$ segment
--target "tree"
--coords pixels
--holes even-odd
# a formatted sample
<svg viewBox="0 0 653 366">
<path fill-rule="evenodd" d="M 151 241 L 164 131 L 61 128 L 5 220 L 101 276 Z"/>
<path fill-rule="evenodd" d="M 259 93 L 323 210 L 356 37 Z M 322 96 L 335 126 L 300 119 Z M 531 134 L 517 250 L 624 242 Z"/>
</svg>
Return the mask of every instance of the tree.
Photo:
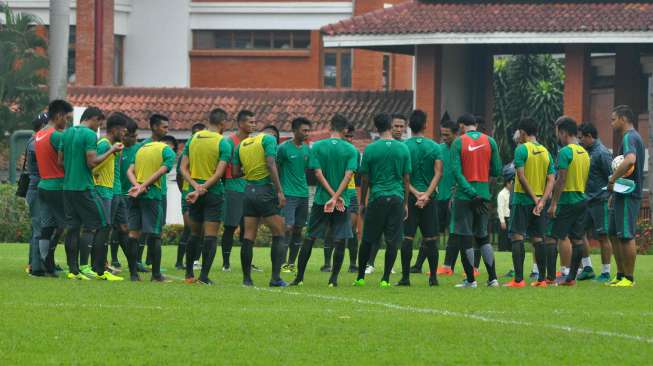
<svg viewBox="0 0 653 366">
<path fill-rule="evenodd" d="M 520 119 L 527 117 L 533 118 L 539 125 L 538 138 L 539 142 L 546 146 L 552 154 L 556 156 L 555 120 L 562 115 L 563 107 L 564 69 L 563 63 L 549 55 L 518 55 L 496 60 L 494 65 L 495 119 L 495 137 L 499 146 L 502 160 L 507 162 L 512 160 L 515 146 L 512 137 Z"/>
<path fill-rule="evenodd" d="M 31 14 L 21 13 L 15 13 L 6 5 L 0 3 L 0 10 L 4 15 L 4 23 L 0 24 L 0 138 L 5 138 L 7 134 L 17 129 L 30 128 L 30 123 L 34 118 L 48 103 L 47 91 L 44 87 L 46 82 L 46 74 L 48 63 L 45 51 L 47 46 L 46 41 L 35 32 L 35 25 L 41 24 L 40 20 Z"/>
</svg>

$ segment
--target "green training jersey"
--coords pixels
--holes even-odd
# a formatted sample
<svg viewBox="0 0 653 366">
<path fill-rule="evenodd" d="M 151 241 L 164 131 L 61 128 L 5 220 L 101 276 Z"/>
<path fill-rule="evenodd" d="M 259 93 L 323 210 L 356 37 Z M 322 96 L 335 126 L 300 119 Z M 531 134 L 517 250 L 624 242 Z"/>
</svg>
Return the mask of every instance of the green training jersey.
<svg viewBox="0 0 653 366">
<path fill-rule="evenodd" d="M 134 163 L 135 154 L 138 148 L 136 144 L 129 147 L 124 147 L 121 154 L 120 159 L 120 181 L 121 191 L 122 195 L 127 195 L 129 190 L 132 186 L 131 182 L 128 177 L 127 174 L 130 165 Z"/>
<path fill-rule="evenodd" d="M 348 142 L 339 138 L 328 138 L 314 143 L 310 151 L 309 168 L 314 169 L 320 169 L 326 180 L 333 190 L 336 191 L 344 178 L 346 171 L 356 172 L 358 167 L 357 152 L 356 148 Z M 331 199 L 331 194 L 318 182 L 314 199 L 314 202 L 319 205 L 323 205 Z M 349 194 L 343 194 L 342 197 L 345 202 L 345 206 L 349 206 Z"/>
<path fill-rule="evenodd" d="M 86 153 L 89 151 L 96 151 L 97 145 L 97 133 L 84 125 L 80 124 L 69 128 L 64 131 L 59 148 L 64 154 L 64 167 L 65 173 L 63 187 L 64 190 L 75 191 L 82 191 L 94 189 L 95 185 L 91 169 L 87 166 Z"/>
<path fill-rule="evenodd" d="M 111 199 L 113 195 L 115 180 L 115 162 L 120 160 L 114 155 L 109 157 L 100 164 L 96 166 L 93 170 L 95 185 L 97 191 L 100 197 L 104 199 Z M 111 144 L 107 138 L 103 138 L 98 141 L 96 151 L 98 156 L 103 154 L 110 150 Z"/>
<path fill-rule="evenodd" d="M 422 136 L 416 136 L 403 141 L 410 153 L 411 165 L 411 174 L 410 178 L 412 186 L 420 192 L 425 192 L 428 188 L 432 181 L 435 173 L 434 166 L 435 162 L 442 159 L 439 145 L 432 140 Z M 433 196 L 436 195 L 434 190 Z"/>
<path fill-rule="evenodd" d="M 451 148 L 449 144 L 444 143 L 439 144 L 442 163 L 442 176 L 438 184 L 438 187 L 436 199 L 439 200 L 450 200 L 452 193 L 452 189 L 455 183 L 455 177 L 452 171 L 451 166 Z"/>
<path fill-rule="evenodd" d="M 552 157 L 546 148 L 538 143 L 529 142 L 524 144 L 520 144 L 515 150 L 515 154 L 514 163 L 515 169 L 524 168 L 524 174 L 531 188 L 536 196 L 541 197 L 543 194 L 546 186 L 547 176 L 551 174 L 555 174 L 555 170 Z M 529 205 L 533 205 L 534 203 L 531 197 L 526 193 L 522 187 L 518 177 L 516 175 L 514 193 L 512 200 L 512 204 Z"/>
<path fill-rule="evenodd" d="M 364 151 L 360 169 L 360 174 L 367 175 L 370 187 L 370 192 L 369 203 L 380 197 L 387 196 L 396 196 L 404 199 L 404 174 L 411 174 L 411 157 L 407 146 L 402 142 L 390 139 L 380 139 L 368 145 Z"/>
<path fill-rule="evenodd" d="M 308 167 L 310 149 L 306 143 L 302 143 L 299 147 L 290 139 L 279 145 L 277 153 L 277 163 L 279 171 L 280 179 L 283 191 L 286 196 L 303 197 L 308 197 L 308 184 L 306 178 L 306 170 Z"/>
</svg>

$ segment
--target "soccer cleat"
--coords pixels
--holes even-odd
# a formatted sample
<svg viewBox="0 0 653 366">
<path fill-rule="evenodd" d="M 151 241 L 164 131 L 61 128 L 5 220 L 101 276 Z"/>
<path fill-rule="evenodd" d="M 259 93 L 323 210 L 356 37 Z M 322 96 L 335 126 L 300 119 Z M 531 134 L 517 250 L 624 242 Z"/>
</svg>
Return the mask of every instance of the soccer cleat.
<svg viewBox="0 0 653 366">
<path fill-rule="evenodd" d="M 30 274 L 31 272 L 31 265 L 28 264 L 25 268 L 25 272 L 26 274 Z"/>
<path fill-rule="evenodd" d="M 478 268 L 474 267 L 474 276 L 476 277 L 480 275 L 480 272 Z"/>
<path fill-rule="evenodd" d="M 138 272 L 145 273 L 147 273 L 151 271 L 144 265 L 140 262 L 137 263 L 137 268 Z"/>
<path fill-rule="evenodd" d="M 525 287 L 526 285 L 525 281 L 524 280 L 517 282 L 514 280 L 511 281 L 503 285 L 504 287 L 521 288 Z"/>
<path fill-rule="evenodd" d="M 516 272 L 512 269 L 510 270 L 505 274 L 504 275 L 503 277 L 507 278 L 511 278 L 514 277 L 515 273 Z"/>
<path fill-rule="evenodd" d="M 130 275 L 130 281 L 135 282 L 140 282 L 141 280 L 138 274 L 132 274 L 134 275 Z"/>
<path fill-rule="evenodd" d="M 430 277 L 428 282 L 429 284 L 429 286 L 439 286 L 439 284 L 437 278 L 431 277 Z"/>
<path fill-rule="evenodd" d="M 230 266 L 223 266 L 222 268 L 222 272 L 231 272 L 231 270 Z"/>
<path fill-rule="evenodd" d="M 210 285 L 214 285 L 214 282 L 210 279 L 208 277 L 206 278 L 202 278 L 200 277 L 197 281 L 198 284 L 212 286 Z"/>
<path fill-rule="evenodd" d="M 242 285 L 246 287 L 253 287 L 254 285 L 253 281 L 250 279 L 244 279 Z"/>
<path fill-rule="evenodd" d="M 476 281 L 470 282 L 468 282 L 465 278 L 462 283 L 458 284 L 455 285 L 456 288 L 477 288 L 477 286 L 478 286 Z"/>
<path fill-rule="evenodd" d="M 387 281 L 381 281 L 379 285 L 380 288 L 390 288 L 391 286 L 391 284 Z"/>
<path fill-rule="evenodd" d="M 557 286 L 558 284 L 558 282 L 554 279 L 555 280 L 547 279 L 545 281 L 548 287 L 549 286 Z"/>
<path fill-rule="evenodd" d="M 77 280 L 89 280 L 89 278 L 80 273 L 79 273 L 76 275 L 71 272 L 69 272 L 66 277 L 68 278 L 66 279 Z"/>
<path fill-rule="evenodd" d="M 303 282 L 302 280 L 298 280 L 296 277 L 289 285 L 290 286 L 303 286 Z"/>
<path fill-rule="evenodd" d="M 117 276 L 114 275 L 110 272 L 106 271 L 101 275 L 96 278 L 100 280 L 113 281 L 122 281 L 125 279 L 124 278 Z"/>
<path fill-rule="evenodd" d="M 269 287 L 287 287 L 288 285 L 286 282 L 281 279 L 277 279 L 279 280 L 271 280 L 269 283 Z"/>
<path fill-rule="evenodd" d="M 614 278 L 613 278 L 609 281 L 605 283 L 606 286 L 610 286 L 617 283 L 621 281 L 621 279 L 618 279 L 616 275 Z"/>
<path fill-rule="evenodd" d="M 535 280 L 539 278 L 539 273 L 537 272 L 531 272 L 529 276 L 529 277 L 531 280 Z"/>
<path fill-rule="evenodd" d="M 368 265 L 367 265 L 365 270 L 365 274 L 370 274 L 374 273 L 375 269 L 374 266 Z"/>
<path fill-rule="evenodd" d="M 320 269 L 321 272 L 330 273 L 332 269 L 331 270 L 331 266 L 327 265 L 323 265 Z"/>
<path fill-rule="evenodd" d="M 492 280 L 487 282 L 487 287 L 494 288 L 500 287 L 499 281 L 496 279 Z"/>
<path fill-rule="evenodd" d="M 395 286 L 404 286 L 409 287 L 410 285 L 410 280 L 408 279 L 401 279 L 401 280 L 397 282 Z"/>
<path fill-rule="evenodd" d="M 330 288 L 334 288 L 339 286 L 338 285 L 337 281 L 333 280 L 330 280 L 328 284 L 329 289 Z"/>
<path fill-rule="evenodd" d="M 611 273 L 606 272 L 605 273 L 601 273 L 595 280 L 598 282 L 607 283 L 607 282 L 611 281 L 610 274 Z"/>
<path fill-rule="evenodd" d="M 152 276 L 151 278 L 151 282 L 167 283 L 171 283 L 172 281 L 172 280 L 162 275 L 158 276 Z"/>
<path fill-rule="evenodd" d="M 292 273 L 291 269 L 290 271 L 290 266 L 289 264 L 285 264 L 283 265 L 282 265 L 281 269 L 282 273 Z"/>
<path fill-rule="evenodd" d="M 185 283 L 188 284 L 194 284 L 196 281 L 197 280 L 193 277 L 186 277 L 184 280 Z"/>
<path fill-rule="evenodd" d="M 350 274 L 351 273 L 357 273 L 358 271 L 358 267 L 355 265 L 350 265 L 348 270 Z"/>
<path fill-rule="evenodd" d="M 611 284 L 610 287 L 634 287 L 635 282 L 631 281 L 625 277 L 623 277 L 620 281 L 614 284 Z"/>
<path fill-rule="evenodd" d="M 583 268 L 583 269 L 580 273 L 576 278 L 576 280 L 580 281 L 594 279 L 596 276 L 591 266 L 587 266 Z"/>
<path fill-rule="evenodd" d="M 566 280 L 564 281 L 559 283 L 560 286 L 564 286 L 571 287 L 576 285 L 576 280 Z"/>
<path fill-rule="evenodd" d="M 545 288 L 548 287 L 547 282 L 545 281 L 535 281 L 530 284 L 532 288 L 533 287 L 541 287 Z"/>
<path fill-rule="evenodd" d="M 253 264 L 251 266 L 251 270 L 257 272 L 263 272 L 263 269 Z"/>
<path fill-rule="evenodd" d="M 365 286 L 365 280 L 363 279 L 358 279 L 353 282 L 353 286 L 357 287 L 361 287 Z"/>
<path fill-rule="evenodd" d="M 92 270 L 90 266 L 89 265 L 85 265 L 80 267 L 80 273 L 89 278 L 97 278 L 98 276 L 98 274 Z"/>
<path fill-rule="evenodd" d="M 413 266 L 411 267 L 410 268 L 410 273 L 417 274 L 423 273 L 422 272 L 422 270 L 420 268 Z"/>
<path fill-rule="evenodd" d="M 441 267 L 436 271 L 437 275 L 444 276 L 451 276 L 454 274 L 453 270 L 449 267 Z"/>
</svg>

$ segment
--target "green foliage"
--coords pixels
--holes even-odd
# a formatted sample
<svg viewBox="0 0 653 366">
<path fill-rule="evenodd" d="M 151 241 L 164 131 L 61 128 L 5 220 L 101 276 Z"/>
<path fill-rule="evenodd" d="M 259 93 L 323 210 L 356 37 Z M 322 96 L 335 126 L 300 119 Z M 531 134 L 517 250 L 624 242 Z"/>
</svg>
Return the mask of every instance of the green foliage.
<svg viewBox="0 0 653 366">
<path fill-rule="evenodd" d="M 520 119 L 526 117 L 530 117 L 537 121 L 539 126 L 538 139 L 554 156 L 556 152 L 555 120 L 562 115 L 563 106 L 564 66 L 560 61 L 549 55 L 519 55 L 495 60 L 494 72 L 495 111 L 494 109 L 495 136 L 503 161 L 508 162 L 512 160 L 515 146 L 512 139 L 513 134 Z"/>
<path fill-rule="evenodd" d="M 34 25 L 41 24 L 40 20 L 31 14 L 21 13 L 13 13 L 9 7 L 0 3 L 0 10 L 4 15 L 5 21 L 0 26 L 0 119 L 0 138 L 17 129 L 31 129 L 30 123 L 37 114 L 47 105 L 48 97 L 44 86 L 46 82 L 46 74 L 48 62 L 45 52 L 47 45 L 44 39 L 36 34 Z"/>
<path fill-rule="evenodd" d="M 25 199 L 15 196 L 16 189 L 15 185 L 2 184 L 0 187 L 0 212 L 2 212 L 2 218 L 0 221 L 0 243 L 5 242 L 27 242 L 31 234 L 31 222 L 28 208 Z"/>
</svg>

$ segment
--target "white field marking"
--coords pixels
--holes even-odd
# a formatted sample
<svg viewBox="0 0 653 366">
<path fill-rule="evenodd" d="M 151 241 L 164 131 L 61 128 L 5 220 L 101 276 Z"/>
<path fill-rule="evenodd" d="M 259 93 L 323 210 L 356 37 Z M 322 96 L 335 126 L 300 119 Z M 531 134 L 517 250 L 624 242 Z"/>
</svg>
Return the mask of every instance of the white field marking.
<svg viewBox="0 0 653 366">
<path fill-rule="evenodd" d="M 313 294 L 284 290 L 279 290 L 260 287 L 254 287 L 255 290 L 259 291 L 297 296 L 301 296 L 326 300 L 353 303 L 367 305 L 379 306 L 394 310 L 415 313 L 432 314 L 447 317 L 453 317 L 462 318 L 504 325 L 513 325 L 529 327 L 541 327 L 573 333 L 592 335 L 606 337 L 611 337 L 637 341 L 653 344 L 653 337 L 649 337 L 633 335 L 609 331 L 594 330 L 563 325 L 551 324 L 538 324 L 526 321 L 498 319 L 475 314 L 428 308 L 422 308 L 410 306 L 351 298 L 328 295 Z"/>
<path fill-rule="evenodd" d="M 118 309 L 125 309 L 125 308 L 141 310 L 161 310 L 170 309 L 171 307 L 140 305 L 118 304 L 106 304 L 98 303 L 100 304 L 66 303 L 40 303 L 26 302 L 24 303 L 2 303 L 1 306 L 30 307 L 42 307 L 65 308 L 95 308 Z"/>
</svg>

